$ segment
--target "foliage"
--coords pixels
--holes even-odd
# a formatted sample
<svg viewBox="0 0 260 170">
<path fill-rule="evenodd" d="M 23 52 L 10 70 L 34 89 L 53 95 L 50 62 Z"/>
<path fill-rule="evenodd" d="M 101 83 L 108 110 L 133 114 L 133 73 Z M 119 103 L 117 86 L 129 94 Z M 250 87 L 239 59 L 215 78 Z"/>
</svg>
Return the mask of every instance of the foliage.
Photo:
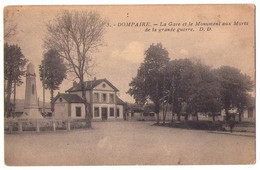
<svg viewBox="0 0 260 170">
<path fill-rule="evenodd" d="M 27 60 L 23 54 L 22 53 L 21 48 L 17 45 L 10 45 L 7 43 L 5 43 L 4 48 L 4 70 L 5 90 L 5 115 L 8 116 L 7 114 L 9 114 L 10 110 L 10 98 L 12 91 L 13 84 L 18 86 L 22 84 L 23 83 L 22 78 L 25 74 L 24 68 L 27 62 Z"/>
<path fill-rule="evenodd" d="M 50 49 L 44 54 L 44 58 L 42 61 L 40 67 L 39 65 L 40 79 L 43 83 L 44 81 L 44 87 L 50 90 L 51 92 L 51 110 L 54 111 L 54 100 L 53 102 L 54 96 L 53 97 L 54 90 L 58 90 L 60 85 L 66 76 L 66 67 L 63 62 L 63 59 L 60 57 L 58 52 L 52 49 Z"/>
<path fill-rule="evenodd" d="M 200 63 L 196 63 L 194 64 L 193 65 L 193 69 L 194 73 L 192 86 L 190 95 L 189 96 L 187 102 L 188 106 L 187 111 L 195 113 L 196 116 L 198 112 L 202 112 L 204 113 L 211 112 L 214 116 L 216 112 L 220 112 L 221 108 L 220 86 L 217 78 L 209 67 Z M 198 115 L 197 118 L 198 120 Z"/>
<path fill-rule="evenodd" d="M 148 103 L 150 104 L 146 104 L 144 107 L 144 112 L 147 113 L 154 112 L 155 108 L 154 104 L 152 103 Z"/>
<path fill-rule="evenodd" d="M 193 63 L 188 59 L 176 59 L 172 61 L 171 60 L 168 66 L 166 75 L 169 80 L 170 84 L 168 87 L 170 93 L 170 97 L 168 101 L 172 106 L 172 114 L 177 113 L 178 117 L 178 120 L 180 120 L 180 114 L 182 107 L 182 102 L 187 101 L 192 89 L 193 89 L 194 84 L 193 80 L 194 76 L 193 67 Z"/>
<path fill-rule="evenodd" d="M 5 75 L 5 80 L 9 80 L 10 77 L 13 83 L 15 80 L 18 86 L 22 84 L 23 82 L 21 77 L 25 75 L 25 71 L 24 69 L 27 62 L 27 60 L 23 54 L 22 53 L 21 48 L 17 45 L 10 45 L 7 43 L 5 43 L 4 48 L 4 67 L 5 67 L 4 71 Z"/>
<path fill-rule="evenodd" d="M 229 119 L 229 115 L 228 111 L 233 107 L 244 107 L 246 104 L 248 92 L 252 91 L 253 85 L 253 83 L 248 75 L 244 74 L 241 73 L 239 69 L 233 67 L 227 66 L 223 66 L 215 70 L 215 72 L 218 77 L 218 81 L 220 82 L 221 88 L 220 87 L 221 100 L 227 116 L 227 119 Z"/>
<path fill-rule="evenodd" d="M 187 129 L 202 130 L 218 131 L 222 131 L 224 130 L 223 127 L 225 124 L 224 122 L 220 121 L 215 122 L 209 121 L 186 121 L 182 122 L 174 123 L 175 122 L 168 123 L 162 126 L 165 126 L 173 128 Z M 161 123 L 160 125 L 162 125 Z"/>
<path fill-rule="evenodd" d="M 144 105 L 147 100 L 151 100 L 155 105 L 155 112 L 158 113 L 159 108 L 163 113 L 163 122 L 164 124 L 168 108 L 172 110 L 172 114 L 177 114 L 179 120 L 180 120 L 181 112 L 185 112 L 188 114 L 193 114 L 197 115 L 199 112 L 209 114 L 215 121 L 215 116 L 219 114 L 223 108 L 225 109 L 227 114 L 229 109 L 237 107 L 240 117 L 240 121 L 244 109 L 252 103 L 250 97 L 249 93 L 252 89 L 253 85 L 248 75 L 240 73 L 240 70 L 228 66 L 224 66 L 217 69 L 213 69 L 206 65 L 198 61 L 195 62 L 188 59 L 176 59 L 169 62 L 168 55 L 163 55 L 161 57 L 154 58 L 154 56 L 161 56 L 157 54 L 155 55 L 151 55 L 161 50 L 156 49 L 153 44 L 145 53 L 148 54 L 138 70 L 137 76 L 131 81 L 128 93 L 134 97 L 137 103 Z M 173 105 L 170 107 L 167 105 L 169 104 Z M 148 51 L 152 53 L 147 53 Z"/>
<path fill-rule="evenodd" d="M 127 111 L 130 112 L 143 112 L 144 111 L 143 107 L 138 104 L 134 103 L 127 103 Z"/>
<path fill-rule="evenodd" d="M 131 87 L 128 91 L 127 93 L 128 93 L 135 99 L 136 103 L 140 105 L 144 105 L 148 98 L 148 95 L 146 95 L 146 90 L 145 92 L 146 87 L 146 83 L 145 85 L 142 78 L 139 78 L 143 75 L 140 72 L 143 70 L 138 70 L 137 76 L 134 78 L 132 80 L 129 85 Z"/>
<path fill-rule="evenodd" d="M 155 105 L 155 113 L 159 114 L 160 108 L 160 101 L 163 97 L 164 96 L 165 84 L 165 78 L 164 73 L 166 68 L 169 61 L 168 52 L 165 48 L 163 48 L 162 44 L 159 43 L 155 45 L 153 43 L 145 52 L 145 58 L 139 69 L 138 68 L 137 76 L 131 81 L 130 86 L 128 93 L 135 98 L 136 102 L 144 104 L 148 99 L 152 101 Z M 157 118 L 157 122 L 159 122 L 159 115 Z"/>
</svg>

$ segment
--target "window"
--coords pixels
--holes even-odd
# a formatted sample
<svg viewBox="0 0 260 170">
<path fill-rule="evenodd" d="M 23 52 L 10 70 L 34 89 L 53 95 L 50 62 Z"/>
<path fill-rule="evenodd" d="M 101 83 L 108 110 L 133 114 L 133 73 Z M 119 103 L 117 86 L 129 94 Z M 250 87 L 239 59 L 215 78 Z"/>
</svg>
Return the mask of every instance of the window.
<svg viewBox="0 0 260 170">
<path fill-rule="evenodd" d="M 81 117 L 81 107 L 76 107 L 76 117 Z"/>
<path fill-rule="evenodd" d="M 120 111 L 118 107 L 117 110 L 117 117 L 120 117 Z"/>
<path fill-rule="evenodd" d="M 110 94 L 110 103 L 114 103 L 114 94 Z"/>
<path fill-rule="evenodd" d="M 114 115 L 114 108 L 110 108 L 110 117 L 113 117 Z"/>
<path fill-rule="evenodd" d="M 94 102 L 99 102 L 99 93 L 94 93 Z"/>
<path fill-rule="evenodd" d="M 102 83 L 102 87 L 105 88 L 106 86 L 105 82 L 103 85 Z"/>
<path fill-rule="evenodd" d="M 34 84 L 32 84 L 32 94 L 34 94 L 34 88 L 35 88 Z"/>
<path fill-rule="evenodd" d="M 99 117 L 99 107 L 95 107 L 94 110 L 94 117 Z"/>
<path fill-rule="evenodd" d="M 103 92 L 102 97 L 102 101 L 103 103 L 107 101 L 107 94 L 104 94 Z"/>
<path fill-rule="evenodd" d="M 62 98 L 58 99 L 61 101 L 59 102 L 62 102 Z"/>
</svg>

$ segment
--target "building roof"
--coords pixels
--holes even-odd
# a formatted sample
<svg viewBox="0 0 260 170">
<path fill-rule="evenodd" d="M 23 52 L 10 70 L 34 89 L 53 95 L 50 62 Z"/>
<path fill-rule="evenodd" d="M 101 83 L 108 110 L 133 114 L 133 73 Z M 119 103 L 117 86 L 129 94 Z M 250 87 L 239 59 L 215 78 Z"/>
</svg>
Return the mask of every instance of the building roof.
<svg viewBox="0 0 260 170">
<path fill-rule="evenodd" d="M 119 91 L 115 86 L 106 79 L 96 79 L 98 80 L 86 81 L 84 82 L 86 90 L 90 90 L 94 88 L 98 85 L 102 83 L 103 82 L 105 82 L 112 88 L 116 91 Z M 78 84 L 72 87 L 67 90 L 66 91 L 66 92 L 70 92 L 81 91 L 81 86 L 78 82 Z"/>
<path fill-rule="evenodd" d="M 126 103 L 117 96 L 116 97 L 117 105 L 125 105 Z"/>
<path fill-rule="evenodd" d="M 70 94 L 62 93 L 58 93 L 54 100 L 55 101 L 59 98 L 61 97 L 62 98 L 68 102 L 69 103 L 84 103 L 83 99 L 79 96 L 76 94 Z"/>
<path fill-rule="evenodd" d="M 60 97 L 64 99 L 69 103 L 84 103 L 83 99 L 79 96 L 76 94 L 75 94 L 59 93 L 58 94 L 55 98 L 54 101 L 56 101 L 59 97 L 60 99 Z M 126 103 L 122 100 L 121 100 L 117 95 L 116 97 L 117 105 L 123 105 Z"/>
</svg>

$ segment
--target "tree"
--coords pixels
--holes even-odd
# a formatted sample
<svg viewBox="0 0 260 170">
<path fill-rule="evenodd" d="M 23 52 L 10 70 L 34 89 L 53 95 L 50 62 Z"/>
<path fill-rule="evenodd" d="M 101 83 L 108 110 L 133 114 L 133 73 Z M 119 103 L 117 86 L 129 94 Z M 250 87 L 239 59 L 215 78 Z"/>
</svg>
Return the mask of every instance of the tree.
<svg viewBox="0 0 260 170">
<path fill-rule="evenodd" d="M 177 114 L 178 120 L 179 122 L 180 120 L 182 105 L 182 103 L 187 101 L 189 96 L 193 92 L 191 91 L 194 81 L 193 83 L 194 74 L 193 67 L 193 63 L 188 59 L 176 59 L 172 61 L 170 61 L 170 62 L 167 69 L 167 73 L 166 73 L 169 84 L 170 82 L 170 86 L 169 87 L 168 85 L 170 98 L 169 99 L 169 103 L 172 104 L 172 115 Z"/>
<path fill-rule="evenodd" d="M 238 93 L 238 98 L 236 104 L 239 115 L 239 122 L 243 121 L 242 120 L 242 115 L 244 111 L 244 110 L 247 106 L 247 109 L 251 100 L 252 100 L 250 95 L 246 93 L 245 94 L 243 93 L 239 94 Z"/>
<path fill-rule="evenodd" d="M 145 89 L 146 89 L 146 84 L 144 84 L 144 79 L 145 78 L 141 77 L 143 73 L 140 73 L 144 70 L 143 69 L 141 70 L 139 69 L 136 77 L 132 79 L 132 80 L 129 85 L 131 88 L 129 89 L 127 93 L 128 93 L 135 99 L 135 103 L 139 105 L 144 105 L 148 99 L 148 96 Z"/>
<path fill-rule="evenodd" d="M 85 108 L 86 114 L 86 126 L 91 128 L 91 117 L 92 117 L 88 103 L 86 97 L 85 78 L 90 75 L 93 67 L 93 59 L 92 55 L 102 44 L 103 35 L 105 31 L 106 23 L 107 23 L 97 12 L 89 11 L 64 11 L 56 17 L 53 23 L 47 24 L 47 35 L 45 39 L 44 44 L 46 49 L 53 49 L 57 51 L 62 58 L 63 56 L 67 68 L 74 78 L 79 80 L 79 84 L 81 85 L 82 97 L 84 101 Z"/>
<path fill-rule="evenodd" d="M 17 85 L 18 86 L 22 84 L 23 83 L 22 78 L 25 74 L 24 68 L 27 62 L 27 60 L 24 56 L 21 51 L 21 48 L 17 45 L 10 45 L 7 43 L 5 43 L 4 48 L 4 69 L 5 89 L 5 116 L 10 116 L 12 110 L 10 106 L 10 99 L 12 91 L 12 87 Z"/>
<path fill-rule="evenodd" d="M 144 112 L 147 113 L 154 112 L 155 108 L 155 107 L 153 103 L 146 103 L 143 108 L 144 108 Z"/>
<path fill-rule="evenodd" d="M 44 58 L 42 61 L 40 67 L 39 65 L 40 79 L 44 84 L 44 88 L 49 89 L 51 94 L 51 111 L 54 112 L 54 91 L 59 89 L 59 87 L 62 82 L 66 76 L 66 67 L 63 62 L 63 59 L 60 57 L 58 52 L 52 49 L 50 49 L 44 54 Z"/>
<path fill-rule="evenodd" d="M 226 116 L 227 121 L 229 121 L 230 117 L 229 110 L 234 107 L 240 108 L 245 106 L 245 98 L 247 98 L 248 92 L 252 91 L 253 87 L 253 84 L 249 76 L 245 74 L 242 74 L 239 69 L 233 67 L 227 66 L 223 66 L 215 70 L 217 77 L 218 75 L 218 80 L 220 83 L 221 88 L 220 89 L 221 99 Z"/>
<path fill-rule="evenodd" d="M 163 124 L 165 124 L 166 118 L 166 116 L 168 112 L 169 104 L 171 103 L 171 99 L 173 92 L 173 85 L 172 87 L 173 80 L 171 74 L 169 77 L 167 70 L 168 72 L 167 68 L 168 68 L 167 66 L 165 70 L 164 70 L 162 82 L 162 96 L 160 100 L 162 111 Z"/>
<path fill-rule="evenodd" d="M 168 52 L 162 45 L 161 43 L 155 44 L 157 45 L 152 44 L 145 52 L 145 56 L 144 62 L 143 62 L 138 70 L 137 75 L 129 84 L 130 88 L 127 92 L 132 96 L 133 96 L 137 103 L 141 103 L 144 104 L 148 99 L 152 101 L 154 103 L 155 107 L 155 112 L 157 116 L 157 123 L 159 123 L 159 115 L 161 100 L 163 98 L 164 94 L 165 87 L 164 84 L 164 73 L 167 65 L 169 61 Z"/>
<path fill-rule="evenodd" d="M 4 42 L 6 43 L 8 42 L 15 36 L 17 28 L 17 24 L 15 23 L 13 19 L 14 19 L 14 13 L 7 9 L 9 8 L 5 8 L 4 11 Z M 17 81 L 14 81 L 14 83 L 11 83 L 13 87 L 14 102 L 12 107 L 8 104 L 6 105 L 8 105 L 8 109 L 13 108 L 13 110 L 15 110 L 16 92 Z M 11 92 L 12 94 L 12 89 Z M 8 103 L 10 102 L 6 102 Z"/>
<path fill-rule="evenodd" d="M 206 113 L 210 112 L 214 122 L 215 120 L 216 113 L 221 111 L 221 103 L 220 88 L 218 80 L 216 76 L 209 67 L 198 62 L 198 63 L 193 64 L 194 75 L 193 80 L 193 87 L 187 101 L 188 106 L 187 107 L 188 112 L 194 112 L 196 116 L 198 121 L 198 112 L 202 112 Z"/>
</svg>

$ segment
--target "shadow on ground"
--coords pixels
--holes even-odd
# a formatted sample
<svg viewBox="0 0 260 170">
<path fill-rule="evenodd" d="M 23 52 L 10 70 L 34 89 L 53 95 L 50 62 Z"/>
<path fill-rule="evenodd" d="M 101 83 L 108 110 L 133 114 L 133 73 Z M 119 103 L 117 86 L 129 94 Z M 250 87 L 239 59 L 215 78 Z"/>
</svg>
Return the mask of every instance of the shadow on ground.
<svg viewBox="0 0 260 170">
<path fill-rule="evenodd" d="M 215 131 L 223 133 L 225 132 L 226 133 L 230 131 L 230 124 L 224 121 L 214 121 L 216 122 L 210 121 L 173 121 L 175 122 L 170 122 L 164 123 L 166 124 L 160 123 L 159 125 L 155 123 L 156 124 L 152 124 L 156 126 L 161 126 L 173 128 L 187 129 L 198 130 Z M 234 126 L 232 130 L 233 132 L 248 133 L 255 133 L 255 123 L 253 122 L 234 122 L 233 125 Z"/>
</svg>

